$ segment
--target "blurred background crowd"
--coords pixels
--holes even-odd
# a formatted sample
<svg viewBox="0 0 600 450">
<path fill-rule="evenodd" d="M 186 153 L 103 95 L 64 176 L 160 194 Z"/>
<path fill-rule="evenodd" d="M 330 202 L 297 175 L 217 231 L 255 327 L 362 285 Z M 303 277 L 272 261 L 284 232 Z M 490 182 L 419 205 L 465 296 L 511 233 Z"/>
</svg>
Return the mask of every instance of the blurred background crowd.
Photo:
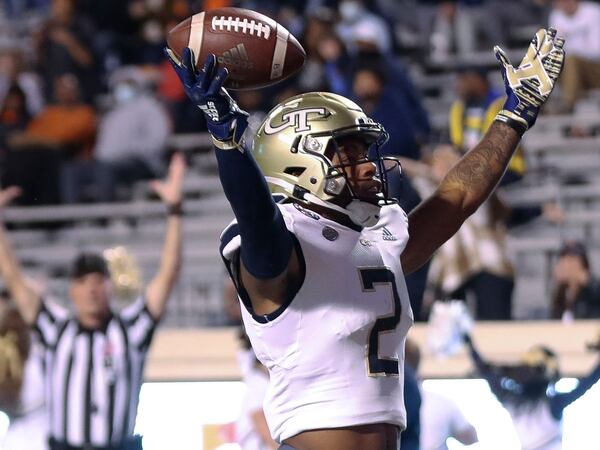
<svg viewBox="0 0 600 450">
<path fill-rule="evenodd" d="M 539 26 L 555 25 L 567 40 L 567 64 L 557 93 L 552 97 L 537 128 L 528 135 L 502 181 L 501 188 L 436 255 L 432 262 L 408 280 L 416 318 L 426 319 L 434 299 L 466 299 L 477 319 L 556 318 L 600 317 L 600 288 L 595 274 L 594 207 L 600 198 L 594 167 L 599 167 L 600 93 L 600 3 L 574 0 L 473 0 L 443 1 L 387 0 L 295 1 L 87 0 L 4 0 L 0 5 L 0 181 L 3 186 L 20 186 L 22 193 L 15 203 L 21 206 L 108 204 L 117 206 L 150 198 L 144 181 L 163 176 L 170 153 L 183 149 L 192 166 L 186 192 L 190 198 L 206 199 L 206 190 L 217 183 L 211 163 L 202 114 L 187 99 L 163 52 L 167 32 L 175 25 L 195 12 L 220 6 L 238 6 L 258 10 L 283 23 L 303 44 L 308 56 L 306 65 L 295 77 L 265 89 L 232 93 L 241 107 L 250 113 L 255 128 L 272 106 L 293 94 L 318 90 L 332 91 L 350 97 L 391 133 L 383 152 L 402 158 L 404 177 L 392 181 L 392 190 L 408 212 L 429 194 L 456 160 L 478 142 L 504 101 L 501 80 L 491 49 L 497 43 L 518 56 Z M 101 229 L 110 229 L 117 217 L 107 208 L 105 216 L 86 208 L 67 211 L 57 219 L 42 208 L 37 216 L 33 207 L 28 219 L 18 214 L 11 226 L 15 231 L 34 230 L 57 245 L 102 245 Z M 60 237 L 56 230 L 98 225 L 97 233 L 77 243 Z M 21 240 L 25 251 L 32 250 L 31 264 L 51 269 L 45 255 L 36 257 L 34 241 Z M 235 323 L 239 317 L 221 312 L 203 320 L 204 324 Z M 130 228 L 147 223 L 143 215 L 120 222 Z M 210 215 L 211 203 L 198 214 Z M 70 217 L 68 211 L 83 211 Z"/>
</svg>

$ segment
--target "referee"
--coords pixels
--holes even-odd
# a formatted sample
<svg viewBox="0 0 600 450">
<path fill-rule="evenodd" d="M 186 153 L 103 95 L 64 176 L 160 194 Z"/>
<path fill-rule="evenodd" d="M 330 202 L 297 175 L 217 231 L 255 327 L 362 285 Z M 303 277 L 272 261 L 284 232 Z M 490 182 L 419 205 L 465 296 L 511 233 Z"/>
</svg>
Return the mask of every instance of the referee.
<svg viewBox="0 0 600 450">
<path fill-rule="evenodd" d="M 3 227 L 0 223 L 0 271 L 22 316 L 38 333 L 45 348 L 46 376 L 46 397 L 49 414 L 50 450 L 142 450 L 141 436 L 134 436 L 135 420 L 146 355 L 156 325 L 162 315 L 178 274 L 181 261 L 181 187 L 185 169 L 183 156 L 176 154 L 171 161 L 167 180 L 151 184 L 153 189 L 167 206 L 168 214 L 164 247 L 158 272 L 135 302 L 117 314 L 110 309 L 111 286 L 107 264 L 101 256 L 93 254 L 83 254 L 76 258 L 71 272 L 70 298 L 74 305 L 75 315 L 46 300 L 29 285 L 12 251 Z M 0 207 L 4 206 L 19 193 L 17 187 L 0 190 Z"/>
</svg>

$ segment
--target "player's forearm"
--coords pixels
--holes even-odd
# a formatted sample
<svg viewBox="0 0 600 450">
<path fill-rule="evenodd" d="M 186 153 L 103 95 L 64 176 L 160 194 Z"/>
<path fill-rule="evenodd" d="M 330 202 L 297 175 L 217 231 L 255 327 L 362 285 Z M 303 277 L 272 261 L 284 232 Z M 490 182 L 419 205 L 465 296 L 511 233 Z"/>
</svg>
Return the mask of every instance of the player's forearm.
<svg viewBox="0 0 600 450">
<path fill-rule="evenodd" d="M 0 224 L 0 272 L 19 311 L 27 323 L 33 323 L 39 309 L 40 303 L 39 297 L 32 288 L 28 285 L 10 244 L 3 225 Z"/>
<path fill-rule="evenodd" d="M 582 396 L 592 387 L 600 380 L 600 359 L 594 368 L 587 376 L 580 379 L 577 387 L 570 392 L 557 395 L 557 400 L 562 403 L 562 409 L 578 399 Z"/>
<path fill-rule="evenodd" d="M 502 177 L 517 147 L 520 137 L 514 129 L 503 123 L 495 121 L 479 144 L 465 155 L 447 174 L 438 188 L 439 195 L 452 202 L 466 218 L 476 210 L 490 195 Z"/>
<path fill-rule="evenodd" d="M 181 267 L 182 257 L 182 217 L 179 215 L 169 215 L 167 221 L 165 239 L 161 256 L 161 263 L 159 271 L 167 282 L 168 295 L 169 294 L 178 276 Z"/>
<path fill-rule="evenodd" d="M 164 313 L 167 301 L 178 278 L 182 260 L 182 219 L 180 215 L 169 214 L 167 221 L 165 235 L 159 270 L 151 282 L 150 282 L 146 291 L 146 300 L 147 306 L 152 316 L 158 321 Z"/>
<path fill-rule="evenodd" d="M 86 47 L 82 45 L 74 38 L 66 42 L 65 47 L 70 55 L 80 67 L 90 67 L 93 63 L 93 57 Z"/>
</svg>

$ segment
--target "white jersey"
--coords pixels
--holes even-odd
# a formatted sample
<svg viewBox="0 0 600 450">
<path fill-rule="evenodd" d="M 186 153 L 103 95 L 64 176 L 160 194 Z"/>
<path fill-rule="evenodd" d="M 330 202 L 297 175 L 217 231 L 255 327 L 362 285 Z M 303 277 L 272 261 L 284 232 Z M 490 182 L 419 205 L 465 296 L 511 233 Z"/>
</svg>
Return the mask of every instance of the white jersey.
<svg viewBox="0 0 600 450">
<path fill-rule="evenodd" d="M 264 316 L 253 315 L 247 293 L 240 289 L 243 320 L 257 358 L 270 370 L 270 383 L 264 405 L 265 414 L 273 439 L 280 442 L 305 430 L 343 427 L 375 423 L 392 423 L 403 429 L 406 423 L 406 415 L 403 403 L 403 381 L 404 339 L 414 319 L 399 258 L 408 240 L 407 216 L 398 205 L 383 206 L 380 220 L 375 226 L 356 231 L 294 204 L 279 205 L 287 227 L 296 237 L 296 249 L 305 269 L 305 278 L 297 294 L 274 313 Z M 223 233 L 221 250 L 236 283 L 240 240 L 236 224 L 232 223 Z"/>
<path fill-rule="evenodd" d="M 562 430 L 561 422 L 556 420 L 551 414 L 550 407 L 546 398 L 543 398 L 536 404 L 530 407 L 522 407 L 518 409 L 509 405 L 505 406 L 511 416 L 512 420 L 523 450 L 561 450 Z"/>
</svg>

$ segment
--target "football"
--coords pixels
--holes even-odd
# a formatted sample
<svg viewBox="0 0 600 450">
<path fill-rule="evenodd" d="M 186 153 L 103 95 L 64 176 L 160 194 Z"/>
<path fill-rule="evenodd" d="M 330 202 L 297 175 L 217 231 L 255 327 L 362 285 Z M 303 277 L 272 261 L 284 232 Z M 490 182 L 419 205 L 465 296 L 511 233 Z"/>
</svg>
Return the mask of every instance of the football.
<svg viewBox="0 0 600 450">
<path fill-rule="evenodd" d="M 229 71 L 229 76 L 224 86 L 231 89 L 246 89 L 264 87 L 278 82 L 297 72 L 304 65 L 306 53 L 296 38 L 281 25 L 267 16 L 247 9 L 228 7 L 198 13 L 178 24 L 167 34 L 167 45 L 179 58 L 184 48 L 191 47 L 195 58 L 196 69 L 200 69 L 207 56 L 212 53 L 217 57 L 218 67 L 226 67 Z"/>
</svg>

